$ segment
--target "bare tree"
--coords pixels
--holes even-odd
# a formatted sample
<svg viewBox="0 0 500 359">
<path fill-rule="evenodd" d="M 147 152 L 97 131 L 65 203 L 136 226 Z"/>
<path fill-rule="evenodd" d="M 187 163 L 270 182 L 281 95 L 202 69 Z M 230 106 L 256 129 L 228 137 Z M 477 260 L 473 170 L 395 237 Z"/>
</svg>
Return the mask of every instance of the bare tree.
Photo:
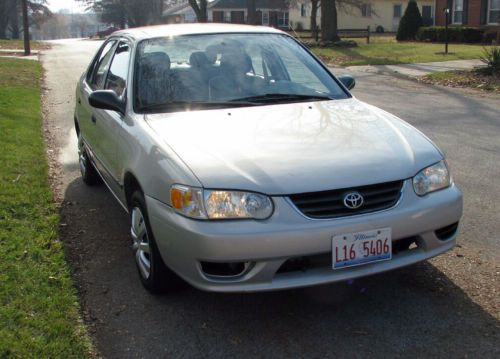
<svg viewBox="0 0 500 359">
<path fill-rule="evenodd" d="M 338 33 L 337 5 L 337 0 L 321 0 L 321 39 L 325 41 L 336 41 L 340 40 Z"/>
<path fill-rule="evenodd" d="M 318 39 L 318 35 L 317 14 L 320 3 L 320 0 L 311 0 L 311 7 L 310 24 L 310 28 L 312 32 L 313 36 L 316 40 Z"/>
<path fill-rule="evenodd" d="M 87 29 L 88 23 L 88 16 L 84 14 L 75 14 L 72 21 L 74 25 L 75 25 L 79 32 L 78 36 L 82 37 L 86 37 L 85 30 Z"/>
<path fill-rule="evenodd" d="M 22 15 L 23 19 L 24 41 L 24 54 L 25 56 L 29 56 L 31 54 L 30 43 L 29 27 L 28 12 L 28 7 L 27 0 L 22 0 Z"/>
<path fill-rule="evenodd" d="M 324 41 L 336 41 L 340 40 L 338 33 L 338 10 L 347 13 L 354 10 L 361 10 L 362 6 L 370 2 L 370 0 L 321 0 L 321 39 Z M 376 15 L 376 13 L 372 8 L 372 15 Z"/>
<path fill-rule="evenodd" d="M 23 28 L 20 24 L 23 16 L 22 8 L 23 0 L 0 0 L 0 38 L 6 38 L 8 29 L 12 38 L 20 39 Z M 26 5 L 29 22 L 36 25 L 47 19 L 52 14 L 46 5 L 46 0 L 27 0 Z"/>
<path fill-rule="evenodd" d="M 10 8 L 10 14 L 9 18 L 10 26 L 11 37 L 14 39 L 20 39 L 21 27 L 20 29 L 19 23 L 19 19 L 22 14 L 20 5 L 20 1 L 14 0 Z"/>
<path fill-rule="evenodd" d="M 198 23 L 199 22 L 204 23 L 208 21 L 207 8 L 207 0 L 188 0 L 190 5 L 193 9 L 196 15 Z"/>
<path fill-rule="evenodd" d="M 76 0 L 87 4 L 87 9 L 96 12 L 102 21 L 113 24 L 121 28 L 141 26 L 161 23 L 165 4 L 175 3 L 176 0 L 103 0 Z"/>
<path fill-rule="evenodd" d="M 68 17 L 61 14 L 54 14 L 51 18 L 40 26 L 41 33 L 43 39 L 55 39 L 66 38 L 70 37 L 69 29 L 70 29 L 69 21 Z"/>
<path fill-rule="evenodd" d="M 256 4 L 256 0 L 247 0 L 247 24 L 253 25 L 257 24 L 257 17 Z"/>
</svg>

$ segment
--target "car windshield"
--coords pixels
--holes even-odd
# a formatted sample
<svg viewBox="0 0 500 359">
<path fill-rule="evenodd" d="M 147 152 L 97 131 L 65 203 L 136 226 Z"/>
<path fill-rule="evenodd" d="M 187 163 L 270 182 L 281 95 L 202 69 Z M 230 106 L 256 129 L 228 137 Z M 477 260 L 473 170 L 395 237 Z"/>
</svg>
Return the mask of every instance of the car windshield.
<svg viewBox="0 0 500 359">
<path fill-rule="evenodd" d="M 272 103 L 341 99 L 349 97 L 326 69 L 292 38 L 279 34 L 226 34 L 188 35 L 164 38 L 156 38 L 144 40 L 138 46 L 135 65 L 135 107 L 138 112 L 161 112 L 178 111 L 179 107 L 208 108 L 262 105 Z"/>
</svg>

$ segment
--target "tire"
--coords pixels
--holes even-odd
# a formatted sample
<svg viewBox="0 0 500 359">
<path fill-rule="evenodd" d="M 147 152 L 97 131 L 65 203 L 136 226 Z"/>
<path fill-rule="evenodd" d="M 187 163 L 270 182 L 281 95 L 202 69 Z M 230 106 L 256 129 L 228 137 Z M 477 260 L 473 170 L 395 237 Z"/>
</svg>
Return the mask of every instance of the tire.
<svg viewBox="0 0 500 359">
<path fill-rule="evenodd" d="M 153 294 L 160 294 L 177 288 L 180 280 L 165 264 L 160 254 L 150 226 L 145 203 L 144 196 L 141 191 L 136 191 L 131 196 L 129 212 L 130 213 L 132 244 L 136 264 L 141 282 L 146 289 Z"/>
<path fill-rule="evenodd" d="M 83 138 L 80 132 L 78 135 L 78 146 L 79 164 L 81 176 L 84 183 L 89 186 L 93 186 L 100 183 L 101 179 L 94 166 L 91 162 L 83 143 Z"/>
</svg>

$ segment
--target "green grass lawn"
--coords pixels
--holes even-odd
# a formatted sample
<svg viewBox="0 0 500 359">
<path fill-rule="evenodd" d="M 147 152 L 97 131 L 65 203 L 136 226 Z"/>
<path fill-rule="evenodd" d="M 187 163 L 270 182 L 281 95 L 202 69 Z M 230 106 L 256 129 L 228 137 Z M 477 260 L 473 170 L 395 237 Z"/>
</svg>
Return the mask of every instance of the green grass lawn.
<svg viewBox="0 0 500 359">
<path fill-rule="evenodd" d="M 3 50 L 10 50 L 14 49 L 18 50 L 22 50 L 24 49 L 24 45 L 23 40 L 8 40 L 0 39 L 0 49 Z M 30 41 L 30 46 L 32 50 L 41 50 L 50 48 L 50 44 L 45 42 L 35 41 Z"/>
<path fill-rule="evenodd" d="M 311 50 L 328 64 L 340 66 L 363 65 L 373 65 L 396 64 L 442 61 L 465 59 L 477 59 L 483 55 L 484 47 L 481 45 L 449 44 L 449 52 L 453 54 L 444 55 L 435 53 L 444 51 L 444 44 L 413 42 L 403 42 L 399 43 L 392 37 L 373 37 L 370 44 L 366 44 L 365 39 L 357 39 L 358 47 L 354 48 L 323 48 L 315 47 Z"/>
<path fill-rule="evenodd" d="M 62 244 L 58 238 L 59 215 L 53 200 L 47 177 L 47 164 L 42 134 L 40 92 L 41 65 L 36 61 L 0 59 L 0 251 L 0 358 L 78 358 L 91 356 L 91 344 L 80 318 L 76 291 L 72 284 L 68 265 L 65 260 Z"/>
</svg>

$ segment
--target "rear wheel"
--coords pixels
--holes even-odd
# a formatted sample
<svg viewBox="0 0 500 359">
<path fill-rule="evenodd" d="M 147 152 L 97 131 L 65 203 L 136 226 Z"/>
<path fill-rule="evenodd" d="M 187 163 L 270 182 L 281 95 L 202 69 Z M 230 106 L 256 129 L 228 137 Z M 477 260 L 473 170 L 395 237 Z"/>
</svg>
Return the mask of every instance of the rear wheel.
<svg viewBox="0 0 500 359">
<path fill-rule="evenodd" d="M 136 264 L 141 281 L 145 288 L 152 293 L 156 294 L 164 292 L 170 289 L 174 289 L 179 283 L 177 276 L 166 267 L 160 255 L 154 238 L 152 233 L 147 214 L 144 197 L 140 191 L 135 191 L 131 197 L 130 205 L 131 233 Z"/>
<path fill-rule="evenodd" d="M 92 186 L 98 184 L 101 180 L 97 171 L 91 162 L 88 156 L 87 152 L 83 143 L 83 138 L 80 132 L 78 135 L 78 145 L 79 165 L 82 179 L 86 185 Z"/>
</svg>

